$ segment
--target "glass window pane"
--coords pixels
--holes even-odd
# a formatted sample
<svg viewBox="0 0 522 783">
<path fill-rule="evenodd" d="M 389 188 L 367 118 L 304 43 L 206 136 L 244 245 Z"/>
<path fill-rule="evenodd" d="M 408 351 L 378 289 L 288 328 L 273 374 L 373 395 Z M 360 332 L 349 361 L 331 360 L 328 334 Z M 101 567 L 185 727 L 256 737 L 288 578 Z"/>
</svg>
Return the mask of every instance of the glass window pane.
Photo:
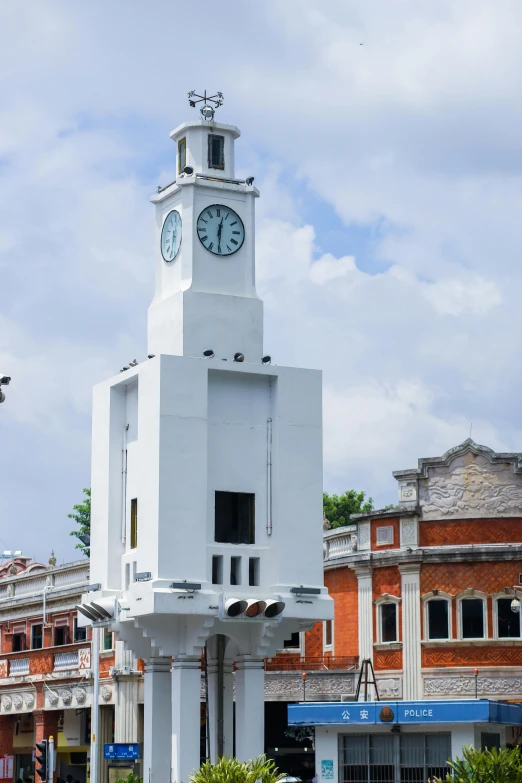
<svg viewBox="0 0 522 783">
<path fill-rule="evenodd" d="M 424 766 L 424 749 L 425 735 L 410 735 L 400 735 L 400 753 L 401 765 L 412 766 Z"/>
<path fill-rule="evenodd" d="M 393 603 L 381 605 L 381 642 L 393 642 L 397 641 L 397 624 L 396 620 L 397 614 L 397 605 Z"/>
<path fill-rule="evenodd" d="M 484 603 L 482 599 L 463 599 L 461 603 L 462 638 L 483 638 L 484 634 Z"/>
<path fill-rule="evenodd" d="M 511 607 L 512 598 L 497 599 L 497 614 L 498 638 L 520 638 L 520 612 L 512 612 Z"/>
<path fill-rule="evenodd" d="M 443 734 L 430 734 L 426 735 L 426 762 L 428 765 L 442 767 L 446 765 L 451 756 L 451 735 L 445 733 Z"/>
<path fill-rule="evenodd" d="M 435 599 L 428 602 L 428 639 L 449 639 L 449 625 L 448 621 L 449 617 L 448 605 L 448 601 L 444 599 L 439 600 Z"/>
</svg>

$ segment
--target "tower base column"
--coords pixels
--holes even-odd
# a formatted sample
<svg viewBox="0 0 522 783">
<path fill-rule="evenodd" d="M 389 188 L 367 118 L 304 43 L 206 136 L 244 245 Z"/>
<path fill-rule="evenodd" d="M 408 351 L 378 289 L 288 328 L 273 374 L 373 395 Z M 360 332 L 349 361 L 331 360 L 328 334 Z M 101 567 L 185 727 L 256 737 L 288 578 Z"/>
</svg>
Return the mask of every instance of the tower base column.
<svg viewBox="0 0 522 783">
<path fill-rule="evenodd" d="M 173 783 L 189 783 L 191 774 L 200 767 L 200 736 L 201 714 L 201 658 L 188 656 L 174 661 L 172 665 L 172 779 Z"/>
<path fill-rule="evenodd" d="M 249 656 L 240 656 L 236 661 L 236 757 L 242 761 L 249 761 L 264 753 L 264 663 L 263 659 L 250 658 Z"/>
<path fill-rule="evenodd" d="M 151 657 L 146 663 L 144 682 L 144 761 L 143 778 L 146 783 L 169 783 L 171 776 L 171 765 L 172 715 L 170 685 L 171 669 L 171 657 Z"/>
</svg>

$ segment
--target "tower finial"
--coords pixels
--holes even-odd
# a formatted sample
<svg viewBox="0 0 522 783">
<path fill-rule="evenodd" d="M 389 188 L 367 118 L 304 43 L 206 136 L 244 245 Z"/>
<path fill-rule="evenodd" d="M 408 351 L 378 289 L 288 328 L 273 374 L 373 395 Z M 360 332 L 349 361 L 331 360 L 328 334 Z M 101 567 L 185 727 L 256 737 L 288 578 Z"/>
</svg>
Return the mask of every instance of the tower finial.
<svg viewBox="0 0 522 783">
<path fill-rule="evenodd" d="M 215 110 L 223 104 L 224 98 L 223 93 L 219 92 L 212 96 L 207 96 L 207 91 L 205 90 L 203 95 L 199 95 L 195 91 L 191 91 L 188 93 L 189 105 L 195 108 L 197 103 L 203 102 L 204 105 L 200 108 L 200 112 L 204 120 L 213 121 L 215 112 Z"/>
</svg>

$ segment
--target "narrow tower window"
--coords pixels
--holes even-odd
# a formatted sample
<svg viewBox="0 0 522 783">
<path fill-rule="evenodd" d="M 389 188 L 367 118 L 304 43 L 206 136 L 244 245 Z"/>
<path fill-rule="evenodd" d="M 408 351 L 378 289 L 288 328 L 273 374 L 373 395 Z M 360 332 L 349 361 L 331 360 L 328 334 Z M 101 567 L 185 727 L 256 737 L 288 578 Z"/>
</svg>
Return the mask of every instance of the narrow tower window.
<svg viewBox="0 0 522 783">
<path fill-rule="evenodd" d="M 130 534 L 131 544 L 130 542 L 131 549 L 135 549 L 137 546 L 137 521 L 137 504 L 138 502 L 136 498 L 131 499 L 131 529 Z"/>
<path fill-rule="evenodd" d="M 394 603 L 388 603 L 381 605 L 381 643 L 397 642 L 397 605 Z"/>
<path fill-rule="evenodd" d="M 223 584 L 223 556 L 219 555 L 212 555 L 212 584 Z"/>
<path fill-rule="evenodd" d="M 224 136 L 209 134 L 208 139 L 208 164 L 209 168 L 224 169 L 225 165 L 224 158 Z"/>
<path fill-rule="evenodd" d="M 183 138 L 178 141 L 178 173 L 182 173 L 186 165 L 186 138 Z"/>
<path fill-rule="evenodd" d="M 259 586 L 260 582 L 259 572 L 260 558 L 256 557 L 254 558 L 249 558 L 249 586 Z"/>
</svg>

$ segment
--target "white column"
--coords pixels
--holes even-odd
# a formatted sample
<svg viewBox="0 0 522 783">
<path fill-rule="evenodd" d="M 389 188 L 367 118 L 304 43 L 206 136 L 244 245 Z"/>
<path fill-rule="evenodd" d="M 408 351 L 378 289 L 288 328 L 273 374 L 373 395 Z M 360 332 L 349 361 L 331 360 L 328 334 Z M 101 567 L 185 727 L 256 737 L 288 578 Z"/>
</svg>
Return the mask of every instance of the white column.
<svg viewBox="0 0 522 783">
<path fill-rule="evenodd" d="M 420 610 L 420 563 L 398 565 L 401 576 L 402 612 L 403 677 L 403 700 L 409 700 L 421 699 L 421 633 Z"/>
<path fill-rule="evenodd" d="M 172 779 L 175 783 L 189 783 L 191 774 L 200 767 L 200 727 L 201 705 L 201 658 L 188 656 L 175 661 L 172 665 Z"/>
<path fill-rule="evenodd" d="M 144 760 L 143 775 L 144 783 L 169 783 L 171 776 L 172 709 L 171 704 L 171 657 L 151 657 L 146 664 L 144 683 Z"/>
<path fill-rule="evenodd" d="M 372 571 L 371 567 L 359 567 L 354 569 L 358 580 L 358 635 L 359 657 L 359 667 L 362 667 L 362 663 L 364 659 L 369 659 L 373 662 L 373 604 Z M 374 692 L 373 686 L 368 686 L 368 698 L 372 700 Z M 364 687 L 361 687 L 359 700 L 364 700 Z"/>
<path fill-rule="evenodd" d="M 222 755 L 230 758 L 233 754 L 233 674 L 232 661 L 223 661 L 221 678 L 219 674 L 219 664 L 217 659 L 209 659 L 207 663 L 209 723 L 210 749 L 211 760 L 215 762 L 219 754 L 218 738 L 222 731 L 223 739 Z M 222 713 L 221 713 L 219 692 L 222 688 Z M 222 726 L 218 725 L 222 718 Z"/>
<path fill-rule="evenodd" d="M 253 659 L 248 656 L 240 656 L 236 661 L 236 757 L 242 761 L 249 761 L 264 753 L 264 664 L 263 659 Z"/>
<path fill-rule="evenodd" d="M 140 675 L 136 673 L 137 663 L 131 651 L 125 650 L 123 641 L 116 641 L 115 668 L 120 673 L 115 675 L 116 702 L 115 707 L 115 729 L 114 734 L 116 743 L 138 743 L 138 682 Z M 123 673 L 127 670 L 128 674 Z"/>
</svg>

